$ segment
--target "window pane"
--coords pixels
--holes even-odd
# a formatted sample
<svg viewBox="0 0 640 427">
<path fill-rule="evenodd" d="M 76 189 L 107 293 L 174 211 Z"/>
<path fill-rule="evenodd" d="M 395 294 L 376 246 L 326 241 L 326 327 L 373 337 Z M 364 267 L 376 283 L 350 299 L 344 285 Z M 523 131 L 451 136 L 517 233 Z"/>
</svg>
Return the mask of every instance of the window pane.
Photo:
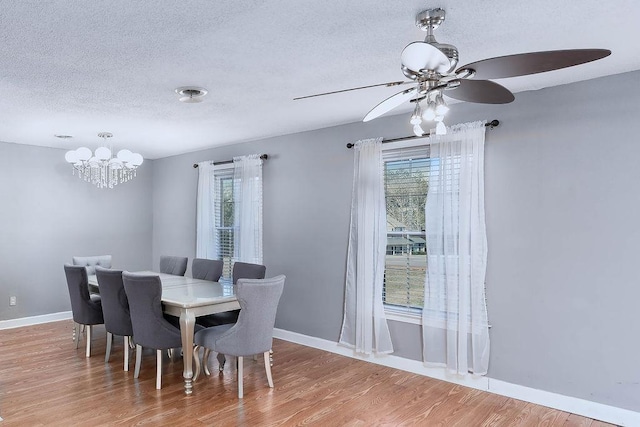
<svg viewBox="0 0 640 427">
<path fill-rule="evenodd" d="M 220 181 L 221 191 L 220 189 L 221 201 L 221 207 L 220 226 L 225 227 L 232 227 L 234 222 L 234 210 L 233 187 L 233 180 L 232 176 L 227 178 L 222 178 Z"/>
<path fill-rule="evenodd" d="M 223 271 L 222 276 L 226 278 L 230 278 L 232 274 L 232 260 L 234 253 L 234 232 L 233 228 L 217 228 L 219 246 L 218 247 L 218 252 L 221 260 L 223 260 Z"/>
<path fill-rule="evenodd" d="M 216 243 L 219 256 L 223 263 L 223 268 L 222 277 L 229 279 L 232 275 L 232 261 L 234 254 L 234 208 L 233 185 L 233 174 L 232 170 L 226 169 L 216 171 L 216 192 L 215 209 Z"/>
<path fill-rule="evenodd" d="M 421 309 L 424 304 L 424 286 L 426 266 L 425 213 L 424 209 L 428 187 L 428 176 L 430 160 L 427 158 L 385 161 L 385 190 L 387 214 L 387 244 L 383 300 L 385 304 L 408 309 Z"/>
</svg>

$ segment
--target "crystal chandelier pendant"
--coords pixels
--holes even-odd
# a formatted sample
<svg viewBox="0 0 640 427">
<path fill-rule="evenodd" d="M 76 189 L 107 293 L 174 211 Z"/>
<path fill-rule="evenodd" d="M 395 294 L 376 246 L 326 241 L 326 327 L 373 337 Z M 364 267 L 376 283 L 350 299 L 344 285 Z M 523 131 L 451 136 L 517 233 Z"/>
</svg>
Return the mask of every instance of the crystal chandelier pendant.
<svg viewBox="0 0 640 427">
<path fill-rule="evenodd" d="M 108 132 L 102 132 L 97 135 L 104 139 L 104 146 L 97 148 L 93 154 L 89 148 L 83 147 L 69 151 L 65 155 L 65 160 L 73 166 L 72 173 L 74 176 L 77 170 L 79 178 L 91 183 L 99 188 L 113 188 L 120 183 L 124 183 L 136 177 L 136 170 L 144 161 L 143 157 L 138 153 L 134 153 L 126 149 L 120 150 L 114 158 L 113 153 L 113 146 L 106 143 L 113 135 Z"/>
</svg>

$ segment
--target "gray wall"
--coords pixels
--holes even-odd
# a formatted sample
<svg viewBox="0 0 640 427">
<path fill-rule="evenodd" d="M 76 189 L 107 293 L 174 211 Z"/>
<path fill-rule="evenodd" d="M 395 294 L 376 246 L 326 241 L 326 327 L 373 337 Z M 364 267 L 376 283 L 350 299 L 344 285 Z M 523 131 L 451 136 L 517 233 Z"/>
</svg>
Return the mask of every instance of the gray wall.
<svg viewBox="0 0 640 427">
<path fill-rule="evenodd" d="M 636 315 L 640 292 L 635 261 L 638 256 L 640 199 L 634 185 L 640 181 L 638 126 L 640 98 L 640 73 L 636 72 L 516 95 L 514 104 L 503 106 L 458 104 L 453 107 L 447 123 L 499 118 L 501 127 L 486 132 L 486 205 L 489 251 L 487 286 L 492 345 L 489 377 L 640 412 L 640 366 L 634 362 L 640 349 L 640 324 Z M 218 148 L 157 160 L 154 165 L 154 218 L 153 259 L 164 253 L 182 253 L 193 257 L 195 249 L 195 204 L 197 172 L 192 163 L 205 160 L 226 160 L 240 154 L 267 153 L 270 157 L 264 165 L 264 250 L 268 276 L 284 273 L 288 279 L 278 314 L 276 327 L 334 341 L 338 339 L 342 317 L 346 249 L 350 207 L 353 153 L 345 147 L 345 143 L 376 136 L 395 137 L 409 133 L 408 114 L 386 118 Z M 390 321 L 396 355 L 420 360 L 420 327 Z"/>
<path fill-rule="evenodd" d="M 112 254 L 114 266 L 135 270 L 151 268 L 152 213 L 151 208 L 151 183 L 152 161 L 142 164 L 136 179 L 112 190 L 99 189 L 71 174 L 71 168 L 64 160 L 65 150 L 4 143 L 0 143 L 0 272 L 0 320 L 10 319 L 70 310 L 70 306 L 63 265 L 75 255 Z M 9 307 L 9 296 L 17 296 L 17 306 Z"/>
<path fill-rule="evenodd" d="M 640 349 L 640 322 L 637 314 L 640 297 L 640 276 L 636 264 L 640 251 L 640 196 L 635 187 L 640 181 L 640 140 L 639 136 L 640 71 L 540 91 L 518 94 L 512 107 L 500 114 L 505 125 L 493 132 L 486 148 L 486 209 L 490 253 L 487 282 L 490 319 L 493 325 L 492 337 L 491 377 L 634 410 L 640 412 L 640 366 L 637 362 Z"/>
</svg>

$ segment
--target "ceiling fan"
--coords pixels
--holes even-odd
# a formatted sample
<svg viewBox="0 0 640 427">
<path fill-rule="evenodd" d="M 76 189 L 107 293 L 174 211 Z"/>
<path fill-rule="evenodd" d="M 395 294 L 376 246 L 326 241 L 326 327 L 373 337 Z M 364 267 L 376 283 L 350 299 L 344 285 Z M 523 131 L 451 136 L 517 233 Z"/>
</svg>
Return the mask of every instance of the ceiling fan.
<svg viewBox="0 0 640 427">
<path fill-rule="evenodd" d="M 367 122 L 376 118 L 407 102 L 416 103 L 410 122 L 417 137 L 425 134 L 421 126 L 422 121 L 436 121 L 436 134 L 446 134 L 446 128 L 443 122 L 444 116 L 449 108 L 444 100 L 443 95 L 462 101 L 492 104 L 501 104 L 510 103 L 515 99 L 513 93 L 503 86 L 487 79 L 496 79 L 528 75 L 570 67 L 601 59 L 611 54 L 611 50 L 601 49 L 579 49 L 533 52 L 490 58 L 478 61 L 456 68 L 459 57 L 457 47 L 437 42 L 433 33 L 445 20 L 445 11 L 439 7 L 422 11 L 416 17 L 416 26 L 427 33 L 425 40 L 410 43 L 403 50 L 401 56 L 401 71 L 410 81 L 397 81 L 293 98 L 297 100 L 380 86 L 398 86 L 406 84 L 415 85 L 384 100 L 367 113 L 362 122 Z"/>
</svg>

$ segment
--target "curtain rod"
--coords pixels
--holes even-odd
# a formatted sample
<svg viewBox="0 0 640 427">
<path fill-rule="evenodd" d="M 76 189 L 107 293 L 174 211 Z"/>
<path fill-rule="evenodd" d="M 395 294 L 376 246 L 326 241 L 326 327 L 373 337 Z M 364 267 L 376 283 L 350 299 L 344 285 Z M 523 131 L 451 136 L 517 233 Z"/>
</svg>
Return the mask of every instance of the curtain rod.
<svg viewBox="0 0 640 427">
<path fill-rule="evenodd" d="M 411 136 L 403 137 L 388 139 L 383 139 L 382 143 L 387 143 L 408 140 L 422 138 L 430 136 L 430 133 L 426 133 L 421 136 L 417 136 L 413 135 Z M 499 120 L 495 119 L 491 121 L 486 123 L 485 122 L 485 126 L 492 129 L 495 127 L 499 126 Z M 353 148 L 355 144 L 353 143 L 347 143 L 346 146 L 348 148 Z"/>
<path fill-rule="evenodd" d="M 217 165 L 228 164 L 233 163 L 233 160 L 230 160 L 226 161 L 214 162 L 213 165 Z M 267 154 L 262 154 L 258 157 L 263 160 L 269 159 Z M 193 167 L 194 168 L 198 168 L 198 164 L 194 162 Z"/>
</svg>

